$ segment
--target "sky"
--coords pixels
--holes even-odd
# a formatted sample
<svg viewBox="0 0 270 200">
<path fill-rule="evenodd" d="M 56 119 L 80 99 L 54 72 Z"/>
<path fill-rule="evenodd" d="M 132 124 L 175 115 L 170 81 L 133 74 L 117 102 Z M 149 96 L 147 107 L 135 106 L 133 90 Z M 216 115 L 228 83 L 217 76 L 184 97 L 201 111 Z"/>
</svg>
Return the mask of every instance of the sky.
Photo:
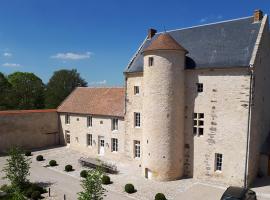
<svg viewBox="0 0 270 200">
<path fill-rule="evenodd" d="M 138 0 L 134 1 L 128 0 L 0 0 L 0 71 L 7 75 L 16 71 L 33 72 L 42 79 L 44 83 L 48 82 L 54 71 L 61 69 L 76 69 L 87 82 L 89 86 L 120 86 L 124 84 L 123 72 L 135 52 L 145 38 L 149 28 L 154 28 L 160 31 L 176 29 L 253 15 L 253 10 L 260 8 L 265 14 L 270 14 L 270 0 L 264 0 L 185 0 Z"/>
</svg>

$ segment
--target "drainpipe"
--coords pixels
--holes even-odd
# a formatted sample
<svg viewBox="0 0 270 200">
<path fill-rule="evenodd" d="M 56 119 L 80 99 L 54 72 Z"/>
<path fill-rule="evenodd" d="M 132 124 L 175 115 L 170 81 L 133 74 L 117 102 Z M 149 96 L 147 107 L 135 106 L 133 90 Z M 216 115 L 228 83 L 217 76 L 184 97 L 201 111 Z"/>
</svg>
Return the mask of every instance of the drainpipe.
<svg viewBox="0 0 270 200">
<path fill-rule="evenodd" d="M 253 66 L 250 66 L 250 84 L 249 97 L 248 114 L 248 119 L 247 132 L 246 149 L 245 167 L 244 180 L 244 187 L 247 188 L 248 184 L 248 172 L 249 162 L 248 164 L 249 156 L 249 152 L 250 148 L 249 146 L 250 142 L 250 138 L 251 120 L 251 110 L 253 103 L 253 85 L 254 77 Z"/>
</svg>

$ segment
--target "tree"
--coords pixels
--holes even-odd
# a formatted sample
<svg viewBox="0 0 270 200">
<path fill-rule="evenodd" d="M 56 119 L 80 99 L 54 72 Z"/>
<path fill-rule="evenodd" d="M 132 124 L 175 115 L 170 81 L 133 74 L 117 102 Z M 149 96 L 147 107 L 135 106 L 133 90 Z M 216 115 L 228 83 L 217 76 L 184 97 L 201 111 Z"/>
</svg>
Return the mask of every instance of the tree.
<svg viewBox="0 0 270 200">
<path fill-rule="evenodd" d="M 9 75 L 8 78 L 9 83 L 12 85 L 12 90 L 11 101 L 14 106 L 14 109 L 37 109 L 44 108 L 44 90 L 45 88 L 43 83 L 41 79 L 34 74 L 33 73 L 21 72 L 16 72 L 14 73 Z"/>
<path fill-rule="evenodd" d="M 81 78 L 79 73 L 74 69 L 70 70 L 63 70 L 55 71 L 53 75 L 50 79 L 47 85 L 46 90 L 46 96 L 45 100 L 46 108 L 57 108 L 64 99 L 77 87 L 85 87 L 87 86 L 87 82 L 83 79 Z"/>
<path fill-rule="evenodd" d="M 4 168 L 3 169 L 4 173 L 5 171 L 5 176 L 4 178 L 8 179 L 10 181 L 12 188 L 14 188 L 15 191 L 21 191 L 28 182 L 28 181 L 27 177 L 31 174 L 29 173 L 30 165 L 30 159 L 27 159 L 24 155 L 20 148 L 16 147 L 12 147 L 8 152 L 9 156 L 9 158 L 8 158 Z"/>
<path fill-rule="evenodd" d="M 11 89 L 11 85 L 8 81 L 8 80 L 3 73 L 0 72 L 0 110 L 4 110 L 11 109 L 10 101 L 9 97 L 10 99 Z"/>
<path fill-rule="evenodd" d="M 106 190 L 103 188 L 102 183 L 103 172 L 99 169 L 94 169 L 96 170 L 88 171 L 87 177 L 80 182 L 82 182 L 81 187 L 82 185 L 83 191 L 79 193 L 78 192 L 79 198 L 77 199 L 82 200 L 102 200 L 105 192 Z"/>
</svg>

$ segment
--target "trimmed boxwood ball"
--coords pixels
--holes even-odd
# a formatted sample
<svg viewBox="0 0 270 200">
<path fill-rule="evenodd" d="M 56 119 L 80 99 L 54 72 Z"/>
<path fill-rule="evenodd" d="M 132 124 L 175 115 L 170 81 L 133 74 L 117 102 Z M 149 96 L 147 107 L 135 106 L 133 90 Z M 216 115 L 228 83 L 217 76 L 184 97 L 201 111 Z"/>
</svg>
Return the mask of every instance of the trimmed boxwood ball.
<svg viewBox="0 0 270 200">
<path fill-rule="evenodd" d="M 73 170 L 73 169 L 72 165 L 66 165 L 65 167 L 65 171 L 69 172 Z"/>
<path fill-rule="evenodd" d="M 83 170 L 80 172 L 80 176 L 83 178 L 86 178 L 88 173 L 88 171 L 87 170 Z"/>
<path fill-rule="evenodd" d="M 25 151 L 25 156 L 31 156 L 32 155 L 31 151 Z"/>
<path fill-rule="evenodd" d="M 42 155 L 38 155 L 36 158 L 37 161 L 43 161 L 44 159 Z"/>
<path fill-rule="evenodd" d="M 54 160 L 50 160 L 49 165 L 52 166 L 52 167 L 57 165 L 57 162 Z"/>
<path fill-rule="evenodd" d="M 38 191 L 34 191 L 31 195 L 31 199 L 36 200 L 40 199 L 41 197 L 41 193 Z"/>
<path fill-rule="evenodd" d="M 110 177 L 106 175 L 105 174 L 102 178 L 102 184 L 107 185 L 111 183 Z"/>
<path fill-rule="evenodd" d="M 131 183 L 125 185 L 125 192 L 129 193 L 130 194 L 135 192 L 135 188 L 134 188 L 133 184 L 129 184 Z"/>
<path fill-rule="evenodd" d="M 164 194 L 162 193 L 157 193 L 155 196 L 155 200 L 166 200 L 166 198 Z"/>
</svg>

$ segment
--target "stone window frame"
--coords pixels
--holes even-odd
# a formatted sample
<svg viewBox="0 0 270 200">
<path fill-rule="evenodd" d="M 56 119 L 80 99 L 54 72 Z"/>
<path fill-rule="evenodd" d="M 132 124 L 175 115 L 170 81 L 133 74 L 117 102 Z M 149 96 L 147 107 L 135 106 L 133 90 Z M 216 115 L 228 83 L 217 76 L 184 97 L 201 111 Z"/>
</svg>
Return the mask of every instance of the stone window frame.
<svg viewBox="0 0 270 200">
<path fill-rule="evenodd" d="M 197 92 L 199 93 L 203 92 L 203 83 L 196 83 L 197 87 Z"/>
<path fill-rule="evenodd" d="M 92 127 L 93 124 L 92 123 L 93 119 L 92 116 L 87 116 L 87 127 Z"/>
<path fill-rule="evenodd" d="M 223 154 L 219 153 L 215 153 L 215 171 L 220 172 L 222 171 L 223 158 Z"/>
<path fill-rule="evenodd" d="M 134 158 L 137 159 L 135 158 L 140 158 L 141 157 L 141 153 L 140 142 L 139 140 L 134 140 Z"/>
<path fill-rule="evenodd" d="M 93 135 L 89 133 L 86 135 L 87 145 L 88 146 L 92 146 L 93 144 Z"/>
<path fill-rule="evenodd" d="M 194 111 L 193 116 L 193 133 L 194 135 L 203 136 L 204 134 L 204 113 L 195 113 Z"/>
<path fill-rule="evenodd" d="M 118 139 L 116 138 L 112 138 L 111 141 L 111 151 L 114 152 L 118 152 Z"/>
<path fill-rule="evenodd" d="M 139 95 L 140 93 L 140 86 L 136 85 L 134 87 L 134 95 Z"/>
<path fill-rule="evenodd" d="M 141 117 L 140 112 L 134 112 L 134 127 L 136 128 L 140 128 L 141 126 Z"/>
<path fill-rule="evenodd" d="M 66 144 L 70 144 L 71 139 L 70 136 L 70 131 L 65 130 L 67 131 L 65 131 L 65 136 Z"/>
<path fill-rule="evenodd" d="M 150 56 L 152 57 L 148 57 L 148 66 L 150 67 L 154 65 L 154 57 Z"/>
<path fill-rule="evenodd" d="M 65 114 L 65 124 L 68 124 L 66 125 L 70 124 L 70 115 L 69 114 Z"/>
<path fill-rule="evenodd" d="M 118 129 L 118 118 L 112 118 L 111 121 L 111 130 L 113 131 L 117 131 Z"/>
</svg>

